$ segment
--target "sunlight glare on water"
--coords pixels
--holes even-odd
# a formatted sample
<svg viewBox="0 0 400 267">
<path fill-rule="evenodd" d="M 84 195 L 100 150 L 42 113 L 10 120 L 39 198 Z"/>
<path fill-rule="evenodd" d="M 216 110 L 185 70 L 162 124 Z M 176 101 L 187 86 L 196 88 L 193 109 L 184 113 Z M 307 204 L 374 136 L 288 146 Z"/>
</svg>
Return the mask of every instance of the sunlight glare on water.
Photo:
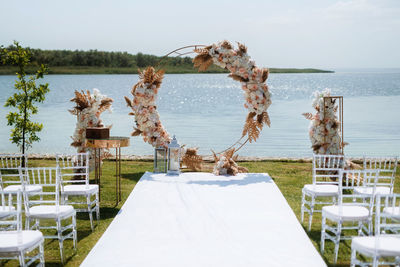
<svg viewBox="0 0 400 267">
<path fill-rule="evenodd" d="M 272 124 L 270 129 L 265 127 L 257 143 L 249 144 L 240 151 L 240 155 L 255 156 L 282 156 L 299 157 L 311 155 L 310 142 L 308 138 L 308 121 L 300 115 L 305 112 L 313 112 L 311 105 L 311 96 L 314 91 L 330 88 L 333 95 L 344 95 L 344 139 L 351 144 L 344 150 L 348 156 L 377 155 L 399 155 L 400 147 L 400 126 L 398 120 L 400 97 L 400 71 L 366 73 L 360 72 L 342 72 L 322 74 L 270 74 L 268 81 L 273 103 L 269 109 Z M 158 107 L 162 122 L 170 134 L 175 134 L 181 144 L 200 147 L 200 154 L 210 154 L 211 149 L 217 151 L 222 150 L 234 143 L 240 136 L 247 112 L 243 106 L 244 102 L 243 94 L 239 83 L 228 78 L 226 74 L 176 74 L 166 76 L 159 92 Z M 95 88 L 114 99 L 113 113 L 103 113 L 102 119 L 106 125 L 112 124 L 111 135 L 129 136 L 134 126 L 134 118 L 128 115 L 129 111 L 122 96 L 132 97 L 130 93 L 131 88 L 137 81 L 138 75 L 48 75 L 45 79 L 50 85 L 51 90 L 44 103 L 40 105 L 39 114 L 32 118 L 45 124 L 40 136 L 42 141 L 34 144 L 30 152 L 37 153 L 58 153 L 75 151 L 69 146 L 75 126 L 76 119 L 67 111 L 75 105 L 69 101 L 73 96 L 74 90 L 85 90 Z M 18 152 L 17 148 L 9 140 L 10 128 L 6 124 L 7 109 L 1 105 L 0 113 L 2 152 Z M 122 154 L 149 155 L 153 154 L 153 148 L 148 144 L 144 143 L 140 137 L 131 137 L 131 146 L 122 150 Z M 0 102 L 3 103 L 13 92 L 14 76 L 0 76 Z"/>
</svg>

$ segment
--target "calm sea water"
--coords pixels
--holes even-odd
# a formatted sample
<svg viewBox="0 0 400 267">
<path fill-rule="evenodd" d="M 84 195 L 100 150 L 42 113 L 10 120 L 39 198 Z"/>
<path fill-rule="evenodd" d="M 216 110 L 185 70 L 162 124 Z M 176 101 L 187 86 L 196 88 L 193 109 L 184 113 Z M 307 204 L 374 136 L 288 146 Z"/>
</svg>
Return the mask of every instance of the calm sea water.
<svg viewBox="0 0 400 267">
<path fill-rule="evenodd" d="M 302 112 L 313 112 L 311 105 L 311 96 L 313 91 L 331 88 L 333 95 L 344 95 L 344 133 L 345 141 L 351 144 L 345 148 L 345 153 L 350 156 L 375 155 L 400 155 L 400 125 L 399 121 L 400 101 L 400 70 L 372 70 L 367 72 L 353 71 L 339 71 L 327 74 L 271 74 L 268 80 L 273 102 L 269 110 L 272 123 L 271 128 L 264 128 L 257 143 L 249 144 L 240 151 L 240 155 L 255 156 L 286 156 L 295 157 L 308 156 L 312 154 L 308 137 L 309 122 L 301 116 Z M 183 75 L 167 75 L 159 93 L 158 108 L 163 123 L 170 134 L 175 134 L 181 144 L 200 147 L 200 154 L 210 154 L 210 150 L 220 151 L 234 143 L 240 136 L 247 112 L 243 106 L 244 100 L 239 83 L 227 78 L 225 74 L 185 74 Z M 137 75 L 48 75 L 44 80 L 50 84 L 51 90 L 44 103 L 40 105 L 39 114 L 32 119 L 44 123 L 44 129 L 40 134 L 41 142 L 34 144 L 30 151 L 34 153 L 54 153 L 75 151 L 70 145 L 76 118 L 67 111 L 73 107 L 73 103 L 69 101 L 73 96 L 74 90 L 98 88 L 102 93 L 112 97 L 114 101 L 112 113 L 103 113 L 102 119 L 106 125 L 112 124 L 111 135 L 129 136 L 134 125 L 134 118 L 128 115 L 129 111 L 122 96 L 131 96 L 130 89 L 138 80 Z M 8 110 L 0 105 L 0 152 L 18 152 L 17 148 L 9 141 L 10 127 L 6 126 L 6 114 Z M 131 137 L 131 147 L 122 149 L 122 154 L 149 155 L 153 153 L 152 147 L 142 141 L 141 137 Z M 0 76 L 0 103 L 4 103 L 7 97 L 13 93 L 14 76 Z"/>
</svg>

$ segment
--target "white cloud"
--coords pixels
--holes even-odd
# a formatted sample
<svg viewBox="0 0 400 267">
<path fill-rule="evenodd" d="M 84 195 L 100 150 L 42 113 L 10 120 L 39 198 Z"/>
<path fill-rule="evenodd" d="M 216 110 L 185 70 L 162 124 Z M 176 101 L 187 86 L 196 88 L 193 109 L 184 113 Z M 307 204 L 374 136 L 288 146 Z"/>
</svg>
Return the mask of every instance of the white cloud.
<svg viewBox="0 0 400 267">
<path fill-rule="evenodd" d="M 194 43 L 210 43 L 224 39 L 243 42 L 249 47 L 249 52 L 259 65 L 283 67 L 400 67 L 400 54 L 397 49 L 400 45 L 400 0 L 290 0 L 285 1 L 267 0 L 253 0 L 245 2 L 238 0 L 215 1 L 211 0 L 203 0 L 202 4 L 172 0 L 168 2 L 162 1 L 120 1 L 111 4 L 107 1 L 99 2 L 78 2 L 65 6 L 59 2 L 50 1 L 45 2 L 38 0 L 44 5 L 38 6 L 20 5 L 10 1 L 3 7 L 12 11 L 0 16 L 0 24 L 7 25 L 0 33 L 0 44 L 7 45 L 16 39 L 31 47 L 54 49 L 92 49 L 152 53 L 161 55 L 177 47 Z M 27 19 L 15 20 L 18 16 Z M 60 13 L 61 5 L 64 12 Z"/>
</svg>

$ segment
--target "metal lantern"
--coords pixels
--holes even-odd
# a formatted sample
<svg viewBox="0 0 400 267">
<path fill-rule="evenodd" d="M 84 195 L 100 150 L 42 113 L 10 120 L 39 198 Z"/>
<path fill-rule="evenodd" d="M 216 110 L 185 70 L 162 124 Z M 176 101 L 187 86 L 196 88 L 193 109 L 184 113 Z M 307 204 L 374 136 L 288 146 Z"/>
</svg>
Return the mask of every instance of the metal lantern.
<svg viewBox="0 0 400 267">
<path fill-rule="evenodd" d="M 179 175 L 180 171 L 180 146 L 177 141 L 174 135 L 173 139 L 168 146 L 168 157 L 167 170 L 167 174 L 175 175 Z"/>
<path fill-rule="evenodd" d="M 160 146 L 160 147 L 155 148 L 154 163 L 154 173 L 165 173 L 167 170 L 167 151 L 165 147 Z"/>
</svg>

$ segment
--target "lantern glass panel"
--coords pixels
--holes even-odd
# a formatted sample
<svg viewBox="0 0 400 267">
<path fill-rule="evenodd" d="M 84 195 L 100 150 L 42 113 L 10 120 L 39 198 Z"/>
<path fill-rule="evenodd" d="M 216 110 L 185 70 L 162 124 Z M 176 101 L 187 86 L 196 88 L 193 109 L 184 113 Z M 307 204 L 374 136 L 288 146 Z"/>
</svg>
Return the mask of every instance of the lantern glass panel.
<svg viewBox="0 0 400 267">
<path fill-rule="evenodd" d="M 168 174 L 179 175 L 180 165 L 180 146 L 177 141 L 175 135 L 168 146 L 168 162 L 167 164 L 168 168 L 167 172 Z"/>
<path fill-rule="evenodd" d="M 155 149 L 154 168 L 154 172 L 157 173 L 164 173 L 168 170 L 166 170 L 167 164 L 167 152 L 165 148 L 163 147 L 159 147 Z"/>
<path fill-rule="evenodd" d="M 169 163 L 168 170 L 171 171 L 179 171 L 180 167 L 179 158 L 179 148 L 175 149 L 170 148 L 169 151 Z"/>
</svg>

